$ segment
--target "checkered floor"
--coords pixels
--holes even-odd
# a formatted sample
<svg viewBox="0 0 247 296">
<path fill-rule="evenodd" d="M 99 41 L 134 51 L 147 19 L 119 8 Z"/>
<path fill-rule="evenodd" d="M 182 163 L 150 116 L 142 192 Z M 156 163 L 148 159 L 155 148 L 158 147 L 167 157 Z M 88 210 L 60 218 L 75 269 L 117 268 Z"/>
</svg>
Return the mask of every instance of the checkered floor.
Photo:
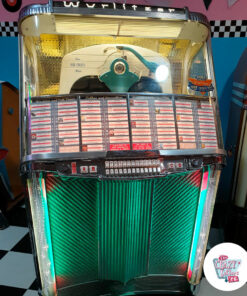
<svg viewBox="0 0 247 296">
<path fill-rule="evenodd" d="M 8 218 L 10 225 L 7 229 L 0 230 L 0 295 L 23 296 L 38 296 L 35 271 L 28 230 L 27 226 L 25 209 L 22 207 L 17 207 Z"/>
<path fill-rule="evenodd" d="M 26 212 L 24 207 L 18 207 L 13 210 L 8 218 L 10 225 L 6 230 L 0 230 L 0 296 L 38 296 L 36 278 L 32 254 L 31 253 L 31 248 L 29 235 L 26 220 Z M 228 293 L 217 290 L 210 286 L 204 277 L 198 290 L 197 296 L 247 296 L 247 285 L 236 291 Z"/>
</svg>

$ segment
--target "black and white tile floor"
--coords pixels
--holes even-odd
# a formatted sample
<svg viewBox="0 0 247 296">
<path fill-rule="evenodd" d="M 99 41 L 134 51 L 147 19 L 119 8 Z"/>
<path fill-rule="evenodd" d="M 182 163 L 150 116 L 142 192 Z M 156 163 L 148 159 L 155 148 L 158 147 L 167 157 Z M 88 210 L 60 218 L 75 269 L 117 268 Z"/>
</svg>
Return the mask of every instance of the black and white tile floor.
<svg viewBox="0 0 247 296">
<path fill-rule="evenodd" d="M 27 226 L 25 208 L 21 207 L 17 207 L 8 218 L 10 226 L 4 230 L 0 230 L 0 295 L 3 296 L 38 296 L 37 290 L 35 270 L 34 265 L 30 242 L 29 234 Z"/>
<path fill-rule="evenodd" d="M 26 220 L 26 212 L 24 207 L 16 207 L 8 218 L 10 225 L 7 229 L 0 230 L 0 296 L 38 296 L 35 271 L 28 230 Z M 199 287 L 197 296 L 247 296 L 247 285 L 236 291 L 232 292 L 222 292 L 215 289 L 203 278 Z"/>
</svg>

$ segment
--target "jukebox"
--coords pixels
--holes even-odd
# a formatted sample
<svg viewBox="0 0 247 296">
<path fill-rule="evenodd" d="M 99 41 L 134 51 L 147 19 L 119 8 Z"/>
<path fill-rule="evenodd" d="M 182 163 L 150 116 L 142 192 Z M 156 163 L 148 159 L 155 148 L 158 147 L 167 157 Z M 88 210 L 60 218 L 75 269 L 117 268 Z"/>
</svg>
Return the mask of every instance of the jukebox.
<svg viewBox="0 0 247 296">
<path fill-rule="evenodd" d="M 187 10 L 111 3 L 103 4 L 58 1 L 44 5 L 35 5 L 24 8 L 20 14 L 21 108 L 21 138 L 22 164 L 21 169 L 27 185 L 31 231 L 36 268 L 41 294 L 45 296 L 161 294 L 188 294 L 200 280 L 203 262 L 221 167 L 224 165 L 225 154 L 223 147 L 209 36 L 209 23 L 204 16 Z"/>
</svg>

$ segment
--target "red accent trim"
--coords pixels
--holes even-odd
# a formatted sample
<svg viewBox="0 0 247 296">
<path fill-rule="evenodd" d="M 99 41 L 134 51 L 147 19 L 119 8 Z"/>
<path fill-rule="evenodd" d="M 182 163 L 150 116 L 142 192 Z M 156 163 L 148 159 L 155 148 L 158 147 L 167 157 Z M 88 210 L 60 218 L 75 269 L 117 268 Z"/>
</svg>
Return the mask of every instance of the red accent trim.
<svg viewBox="0 0 247 296">
<path fill-rule="evenodd" d="M 152 143 L 133 143 L 133 150 L 151 150 L 152 148 Z"/>
<path fill-rule="evenodd" d="M 190 280 L 192 276 L 192 272 L 189 266 L 188 277 L 189 281 Z"/>
<path fill-rule="evenodd" d="M 76 174 L 77 173 L 77 169 L 76 162 L 72 162 L 71 164 L 71 168 L 72 174 Z"/>
<path fill-rule="evenodd" d="M 204 172 L 203 177 L 201 191 L 206 190 L 207 189 L 208 179 L 208 171 L 206 172 Z"/>
<path fill-rule="evenodd" d="M 130 144 L 110 144 L 110 151 L 126 150 L 130 150 Z"/>
</svg>

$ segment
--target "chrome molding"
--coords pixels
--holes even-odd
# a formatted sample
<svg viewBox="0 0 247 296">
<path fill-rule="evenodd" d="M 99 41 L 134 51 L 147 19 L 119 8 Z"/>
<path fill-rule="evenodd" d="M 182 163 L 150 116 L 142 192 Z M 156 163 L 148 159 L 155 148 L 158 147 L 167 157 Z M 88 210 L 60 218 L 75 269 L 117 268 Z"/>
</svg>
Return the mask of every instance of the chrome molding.
<svg viewBox="0 0 247 296">
<path fill-rule="evenodd" d="M 116 152 L 118 151 L 104 152 L 90 152 L 68 153 L 54 153 L 34 154 L 23 157 L 22 163 L 31 161 L 58 160 L 63 160 L 82 159 L 86 160 L 88 159 L 111 158 L 126 158 L 133 157 L 142 158 L 147 157 L 170 156 L 187 156 L 200 155 L 204 157 L 207 156 L 217 155 L 222 156 L 226 156 L 225 150 L 221 149 L 190 149 L 186 150 L 167 150 L 131 151 L 124 151 Z"/>
<path fill-rule="evenodd" d="M 210 24 L 206 17 L 202 14 L 194 12 L 189 12 L 187 8 L 182 9 L 165 7 L 161 6 L 147 6 L 131 4 L 107 3 L 94 3 L 92 2 L 86 3 L 82 1 L 55 1 L 49 0 L 49 3 L 44 5 L 40 4 L 30 5 L 23 8 L 20 13 L 19 18 L 19 23 L 26 17 L 41 14 L 45 14 L 52 13 L 56 14 L 99 15 L 108 15 L 136 17 L 144 17 L 160 19 L 174 19 L 183 21 L 184 20 L 188 20 L 198 22 L 210 28 Z"/>
</svg>

